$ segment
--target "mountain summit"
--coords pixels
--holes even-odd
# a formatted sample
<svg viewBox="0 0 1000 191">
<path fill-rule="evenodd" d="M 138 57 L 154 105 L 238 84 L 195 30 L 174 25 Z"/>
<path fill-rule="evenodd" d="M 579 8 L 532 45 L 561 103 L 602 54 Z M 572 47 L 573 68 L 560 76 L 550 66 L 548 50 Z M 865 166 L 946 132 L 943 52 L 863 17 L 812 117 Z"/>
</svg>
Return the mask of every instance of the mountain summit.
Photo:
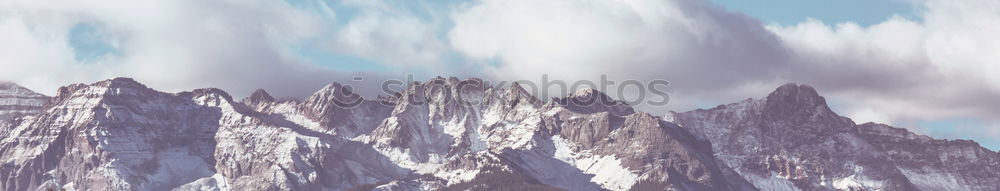
<svg viewBox="0 0 1000 191">
<path fill-rule="evenodd" d="M 277 101 L 271 95 L 264 90 L 262 89 L 257 89 L 245 100 L 242 102 L 252 105 L 263 104 L 273 102 Z"/>
<path fill-rule="evenodd" d="M 785 84 L 764 98 L 723 105 L 710 109 L 668 114 L 672 121 L 684 127 L 698 138 L 711 142 L 716 156 L 760 189 L 765 190 L 992 190 L 1000 188 L 998 176 L 984 176 L 988 171 L 1000 168 L 999 155 L 970 141 L 937 140 L 898 128 L 872 123 L 857 125 L 849 119 L 838 115 L 828 108 L 823 97 L 813 88 L 807 85 Z M 971 159 L 967 161 L 958 162 L 959 158 Z M 921 159 L 908 158 L 917 156 Z"/>
<path fill-rule="evenodd" d="M 816 90 L 810 86 L 806 85 L 798 85 L 793 83 L 789 83 L 779 87 L 765 98 L 767 114 L 774 115 L 775 118 L 781 118 L 802 119 L 814 117 L 825 117 L 838 118 L 828 106 L 824 98 L 818 94 Z"/>
<path fill-rule="evenodd" d="M 639 111 L 596 90 L 581 90 L 568 97 L 542 101 L 515 84 L 509 87 L 490 87 L 478 79 L 460 79 L 452 77 L 411 84 L 402 92 L 375 100 L 365 99 L 335 82 L 302 101 L 277 101 L 261 89 L 242 101 L 235 101 L 225 91 L 209 88 L 171 94 L 151 89 L 132 79 L 117 78 L 90 84 L 77 84 L 61 87 L 52 99 L 11 83 L 0 85 L 0 190 L 489 190 L 1000 190 L 1000 155 L 971 141 L 937 139 L 882 124 L 857 124 L 831 111 L 814 87 L 786 83 L 767 96 L 695 111 L 669 113 L 664 117 Z"/>
</svg>

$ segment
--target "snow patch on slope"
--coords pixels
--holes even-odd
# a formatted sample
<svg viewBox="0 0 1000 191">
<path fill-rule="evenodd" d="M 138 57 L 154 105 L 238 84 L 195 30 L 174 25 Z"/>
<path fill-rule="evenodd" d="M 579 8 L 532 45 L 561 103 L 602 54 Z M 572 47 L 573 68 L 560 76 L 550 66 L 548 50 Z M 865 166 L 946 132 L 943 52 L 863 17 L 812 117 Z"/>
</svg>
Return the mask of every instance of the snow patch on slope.
<svg viewBox="0 0 1000 191">
<path fill-rule="evenodd" d="M 211 176 L 199 179 L 184 185 L 182 185 L 176 188 L 172 190 L 179 191 L 228 191 L 232 189 L 229 186 L 227 181 L 223 175 L 219 174 L 215 174 Z"/>
<path fill-rule="evenodd" d="M 209 177 L 214 173 L 210 171 L 211 167 L 203 158 L 191 155 L 187 151 L 181 150 L 172 150 L 158 153 L 156 158 L 159 168 L 152 174 L 147 176 L 148 179 L 156 182 L 140 185 L 138 190 L 157 190 L 171 188 L 175 186 L 199 177 Z"/>
<path fill-rule="evenodd" d="M 452 169 L 454 170 L 441 171 L 433 174 L 434 176 L 448 181 L 448 185 L 452 185 L 452 184 L 471 181 L 473 179 L 480 173 L 480 169 Z"/>
<path fill-rule="evenodd" d="M 899 168 L 903 175 L 918 187 L 923 190 L 970 190 L 965 185 L 964 187 L 953 174 L 941 172 L 925 173 L 929 170 L 916 170 L 903 168 Z"/>
<path fill-rule="evenodd" d="M 615 190 L 624 190 L 629 188 L 638 180 L 638 176 L 626 168 L 621 165 L 621 160 L 609 155 L 605 156 L 593 155 L 587 151 L 581 152 L 574 152 L 571 148 L 573 147 L 572 143 L 558 136 L 553 136 L 553 140 L 555 147 L 555 158 L 565 162 L 579 169 L 585 173 L 594 175 L 591 180 L 606 189 Z"/>
<path fill-rule="evenodd" d="M 801 190 L 790 181 L 786 179 L 780 177 L 775 173 L 771 171 L 770 176 L 765 177 L 754 174 L 746 174 L 744 177 L 756 187 L 761 190 L 777 190 L 796 191 Z"/>
<path fill-rule="evenodd" d="M 430 173 L 435 171 L 446 162 L 445 157 L 438 154 L 432 153 L 427 153 L 427 162 L 419 162 L 419 159 L 415 158 L 408 148 L 397 148 L 393 147 L 389 148 L 377 149 L 376 151 L 388 158 L 391 161 L 403 168 L 413 170 L 417 173 Z"/>
<path fill-rule="evenodd" d="M 372 190 L 374 191 L 413 191 L 430 190 L 428 189 L 423 189 L 421 184 L 416 182 L 408 181 L 392 181 L 388 183 L 383 185 L 377 186 L 377 187 Z"/>
<path fill-rule="evenodd" d="M 851 176 L 843 178 L 834 179 L 832 184 L 833 188 L 841 190 L 872 190 L 880 188 L 884 188 L 882 181 L 872 180 L 863 177 L 856 174 L 849 175 Z"/>
</svg>

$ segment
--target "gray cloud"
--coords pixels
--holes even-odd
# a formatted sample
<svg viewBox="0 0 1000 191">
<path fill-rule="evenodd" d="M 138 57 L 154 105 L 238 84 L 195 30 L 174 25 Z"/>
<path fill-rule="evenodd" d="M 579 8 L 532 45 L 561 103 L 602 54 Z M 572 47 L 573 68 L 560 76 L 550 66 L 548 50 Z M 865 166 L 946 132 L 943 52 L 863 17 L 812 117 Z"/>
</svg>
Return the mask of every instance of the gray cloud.
<svg viewBox="0 0 1000 191">
<path fill-rule="evenodd" d="M 672 81 L 674 101 L 672 108 L 682 110 L 763 95 L 781 83 L 796 82 L 814 85 L 835 103 L 842 114 L 866 120 L 878 115 L 882 122 L 900 124 L 921 120 L 969 119 L 981 124 L 997 124 L 993 118 L 1000 113 L 1000 76 L 998 34 L 1000 30 L 1000 2 L 985 0 L 955 2 L 938 0 L 918 1 L 924 12 L 918 21 L 895 17 L 873 26 L 863 27 L 850 23 L 831 25 L 813 20 L 790 26 L 765 26 L 757 20 L 738 13 L 733 13 L 703 1 L 513 1 L 482 0 L 454 12 L 455 26 L 448 34 L 454 48 L 468 57 L 501 63 L 483 66 L 498 78 L 535 78 L 545 73 L 561 79 L 593 79 L 603 73 L 618 78 L 665 79 Z M 975 132 L 999 136 L 995 126 L 985 125 Z"/>
<path fill-rule="evenodd" d="M 995 63 L 1000 60 L 996 53 L 1000 48 L 996 45 L 1000 40 L 994 34 L 1000 32 L 1000 15 L 996 14 L 1000 9 L 1000 1 L 940 1 L 932 0 L 919 2 L 924 9 L 921 20 L 916 21 L 899 17 L 894 17 L 873 26 L 861 27 L 851 23 L 829 25 L 813 20 L 790 26 L 769 26 L 768 28 L 780 37 L 794 56 L 792 60 L 795 64 L 782 74 L 783 78 L 817 85 L 830 92 L 831 96 L 857 103 L 846 107 L 848 116 L 855 110 L 872 110 L 886 115 L 888 123 L 905 123 L 909 121 L 953 119 L 957 118 L 981 121 L 985 124 L 995 123 L 1000 112 L 1000 80 L 995 76 L 1000 76 L 1000 70 Z M 987 125 L 981 132 L 993 132 L 994 137 L 999 135 Z"/>
<path fill-rule="evenodd" d="M 169 91 L 187 90 L 196 87 L 221 87 L 237 94 L 248 93 L 257 87 L 272 87 L 291 92 L 303 92 L 295 87 L 311 87 L 342 75 L 331 70 L 301 63 L 285 48 L 318 35 L 324 24 L 318 16 L 297 9 L 284 2 L 265 1 L 257 2 L 197 1 L 119 2 L 57 1 L 6 1 L 0 4 L 2 26 L 0 38 L 16 44 L 6 47 L 19 50 L 5 50 L 0 67 L 5 68 L 0 75 L 44 92 L 52 93 L 59 85 L 81 82 L 89 82 L 119 76 L 134 77 L 152 86 Z M 76 60 L 71 46 L 66 38 L 70 28 L 81 23 L 92 23 L 119 43 L 120 55 L 111 55 L 99 60 Z M 277 85 L 278 84 L 304 84 L 300 86 Z"/>
<path fill-rule="evenodd" d="M 461 53 L 475 59 L 498 61 L 499 65 L 486 65 L 487 73 L 498 78 L 508 78 L 536 80 L 545 73 L 556 79 L 573 80 L 595 80 L 603 73 L 614 79 L 635 79 L 642 80 L 663 79 L 670 80 L 679 100 L 709 96 L 719 99 L 736 99 L 747 96 L 746 92 L 719 93 L 721 92 L 751 89 L 743 87 L 762 83 L 777 84 L 776 77 L 789 63 L 790 56 L 778 37 L 765 28 L 759 21 L 738 13 L 733 13 L 703 1 L 521 1 L 502 1 L 484 0 L 453 13 L 455 26 L 449 33 L 450 43 Z M 693 102 L 677 103 L 681 109 L 694 108 Z"/>
<path fill-rule="evenodd" d="M 116 76 L 133 76 L 155 88 L 173 92 L 202 87 L 220 87 L 240 97 L 261 86 L 279 97 L 302 97 L 332 81 L 351 82 L 350 76 L 365 75 L 367 80 L 355 84 L 375 87 L 380 79 L 405 77 L 406 72 L 415 72 L 418 80 L 438 75 L 488 78 L 498 80 L 540 80 L 544 73 L 561 80 L 597 80 L 603 73 L 616 80 L 630 79 L 643 80 L 663 79 L 671 81 L 673 104 L 667 108 L 643 108 L 652 111 L 683 110 L 763 96 L 783 82 L 811 83 L 832 101 L 844 115 L 902 125 L 921 120 L 969 119 L 985 126 L 962 132 L 999 136 L 1000 92 L 1000 30 L 1000 2 L 985 0 L 954 1 L 936 0 L 916 1 L 923 9 L 920 20 L 896 17 L 866 28 L 852 23 L 830 24 L 812 20 L 789 26 L 767 25 L 744 14 L 731 12 L 707 1 L 681 0 L 640 0 L 628 1 L 572 0 L 535 1 L 519 0 L 483 0 L 445 5 L 387 3 L 380 1 L 343 1 L 343 5 L 357 10 L 358 14 L 348 20 L 321 1 L 315 11 L 297 8 L 284 1 L 155 1 L 151 2 L 41 1 L 12 0 L 0 3 L 0 41 L 9 44 L 0 48 L 0 80 L 11 80 L 49 94 L 62 84 L 95 81 Z M 121 54 L 77 61 L 67 38 L 70 29 L 81 22 L 97 25 L 104 40 L 116 46 Z M 294 47 L 305 47 L 372 60 L 387 70 L 360 74 L 342 72 L 303 60 Z M 378 94 L 378 89 L 360 89 L 366 95 Z M 333 19 L 346 19 L 342 24 Z"/>
</svg>

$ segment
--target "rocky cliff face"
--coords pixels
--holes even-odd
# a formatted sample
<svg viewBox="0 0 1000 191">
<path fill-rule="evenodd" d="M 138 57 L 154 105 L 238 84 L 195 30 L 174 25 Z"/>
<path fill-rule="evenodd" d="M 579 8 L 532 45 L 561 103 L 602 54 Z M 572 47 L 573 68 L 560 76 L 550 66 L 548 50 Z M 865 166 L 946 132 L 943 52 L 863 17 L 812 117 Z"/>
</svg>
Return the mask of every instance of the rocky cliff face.
<svg viewBox="0 0 1000 191">
<path fill-rule="evenodd" d="M 492 87 L 477 79 L 435 78 L 423 83 L 416 83 L 391 96 L 368 100 L 352 92 L 350 88 L 334 82 L 303 101 L 277 101 L 262 89 L 239 102 L 219 89 L 202 89 L 177 93 L 158 92 L 128 78 L 117 78 L 90 84 L 77 84 L 60 88 L 56 97 L 48 98 L 25 90 L 0 91 L 10 99 L 19 113 L 0 124 L 0 186 L 5 190 L 31 190 L 57 188 L 89 190 L 816 190 L 882 189 L 887 190 L 997 190 L 998 154 L 969 141 L 938 140 L 881 124 L 857 124 L 832 112 L 814 89 L 801 85 L 784 85 L 769 96 L 702 110 L 658 116 L 638 111 L 595 90 L 581 90 L 568 97 L 541 101 L 516 84 L 509 87 Z"/>
<path fill-rule="evenodd" d="M 819 96 L 813 88 L 805 85 L 786 84 L 763 99 L 749 99 L 738 103 L 723 105 L 710 109 L 668 114 L 667 118 L 683 127 L 700 139 L 710 141 L 716 151 L 715 155 L 759 188 L 765 190 L 998 190 L 997 176 L 988 175 L 990 170 L 997 168 L 997 154 L 969 141 L 957 141 L 937 140 L 901 129 L 873 123 L 857 125 L 849 119 L 837 115 L 828 108 L 823 97 Z"/>
<path fill-rule="evenodd" d="M 0 123 L 3 123 L 8 120 L 20 117 L 20 116 L 33 115 L 41 112 L 42 108 L 47 102 L 49 98 L 43 95 L 13 83 L 7 82 L 0 82 Z"/>
<path fill-rule="evenodd" d="M 155 91 L 129 79 L 119 78 L 86 85 L 80 84 L 63 87 L 44 113 L 23 119 L 22 123 L 6 127 L 0 159 L 5 162 L 0 170 L 3 190 L 28 190 L 56 188 L 103 190 L 234 189 L 302 189 L 321 188 L 340 189 L 399 177 L 402 172 L 386 161 L 380 161 L 374 150 L 333 135 L 320 132 L 318 128 L 307 128 L 290 120 L 309 120 L 304 117 L 257 112 L 245 104 L 236 102 L 226 93 L 216 89 L 203 89 L 172 94 Z"/>
</svg>

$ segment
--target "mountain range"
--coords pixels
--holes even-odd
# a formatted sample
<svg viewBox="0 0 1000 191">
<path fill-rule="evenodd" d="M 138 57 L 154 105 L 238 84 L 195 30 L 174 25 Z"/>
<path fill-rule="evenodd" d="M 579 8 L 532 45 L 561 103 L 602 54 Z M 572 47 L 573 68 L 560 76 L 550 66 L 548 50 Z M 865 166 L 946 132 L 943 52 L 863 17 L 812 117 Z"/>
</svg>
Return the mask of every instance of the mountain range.
<svg viewBox="0 0 1000 191">
<path fill-rule="evenodd" d="M 1000 190 L 1000 155 L 972 141 L 937 139 L 883 124 L 871 123 L 858 124 L 833 112 L 813 87 L 796 84 L 784 84 L 768 95 L 707 109 L 661 114 L 645 113 L 593 89 L 582 89 L 566 97 L 539 99 L 516 84 L 506 87 L 492 87 L 479 79 L 437 78 L 407 85 L 406 90 L 369 100 L 334 82 L 304 100 L 278 101 L 262 89 L 239 101 L 224 91 L 211 88 L 174 93 L 160 92 L 128 78 L 116 78 L 89 84 L 74 84 L 59 88 L 55 96 L 49 97 L 12 83 L 0 85 L 0 190 L 504 190 Z"/>
</svg>

